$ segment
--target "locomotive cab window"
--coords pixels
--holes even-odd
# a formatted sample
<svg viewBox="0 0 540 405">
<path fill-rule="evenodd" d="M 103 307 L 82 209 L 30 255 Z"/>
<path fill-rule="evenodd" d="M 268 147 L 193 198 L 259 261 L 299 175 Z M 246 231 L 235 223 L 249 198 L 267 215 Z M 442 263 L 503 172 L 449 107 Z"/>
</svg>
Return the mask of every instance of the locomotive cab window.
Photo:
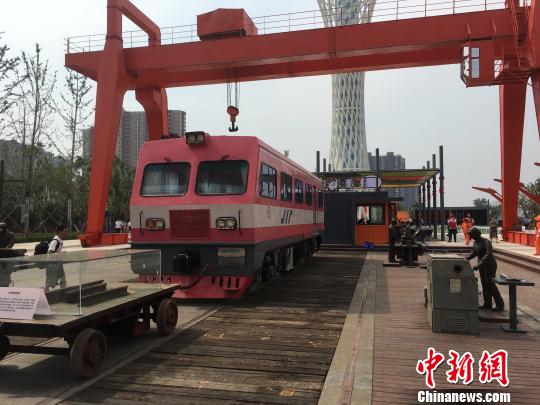
<svg viewBox="0 0 540 405">
<path fill-rule="evenodd" d="M 305 199 L 306 205 L 312 205 L 313 194 L 312 193 L 312 187 L 310 184 L 306 184 L 305 187 Z"/>
<path fill-rule="evenodd" d="M 200 195 L 233 195 L 242 194 L 246 191 L 248 171 L 248 162 L 241 160 L 221 160 L 217 161 L 208 161 L 199 163 L 196 182 L 196 193 Z"/>
<path fill-rule="evenodd" d="M 285 173 L 281 173 L 281 200 L 284 201 L 292 201 L 292 177 L 289 175 Z"/>
<path fill-rule="evenodd" d="M 190 168 L 190 164 L 185 162 L 169 162 L 165 163 L 153 163 L 145 165 L 140 194 L 143 196 L 166 196 L 183 195 L 186 193 Z"/>
<path fill-rule="evenodd" d="M 357 205 L 357 210 L 356 225 L 385 225 L 384 210 L 384 205 Z"/>
<path fill-rule="evenodd" d="M 277 195 L 277 173 L 276 169 L 264 163 L 261 164 L 260 179 L 260 186 L 259 193 L 262 197 L 275 199 Z"/>
<path fill-rule="evenodd" d="M 304 184 L 302 180 L 295 179 L 295 203 L 299 204 L 303 204 L 304 198 Z"/>
</svg>

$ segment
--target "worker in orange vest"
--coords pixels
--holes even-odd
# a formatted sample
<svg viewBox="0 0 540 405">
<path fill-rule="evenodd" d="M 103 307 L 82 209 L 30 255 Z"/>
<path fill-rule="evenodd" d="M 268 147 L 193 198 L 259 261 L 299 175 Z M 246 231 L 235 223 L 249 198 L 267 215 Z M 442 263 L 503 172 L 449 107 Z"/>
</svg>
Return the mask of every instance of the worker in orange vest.
<svg viewBox="0 0 540 405">
<path fill-rule="evenodd" d="M 536 241 L 535 243 L 536 247 L 536 251 L 535 255 L 540 256 L 540 215 L 537 215 L 535 219 L 536 221 Z"/>
<path fill-rule="evenodd" d="M 472 225 L 469 219 L 470 218 L 464 217 L 461 225 L 463 233 L 465 237 L 465 243 L 467 246 L 470 242 L 471 238 L 469 235 L 469 231 L 472 227 Z"/>
</svg>

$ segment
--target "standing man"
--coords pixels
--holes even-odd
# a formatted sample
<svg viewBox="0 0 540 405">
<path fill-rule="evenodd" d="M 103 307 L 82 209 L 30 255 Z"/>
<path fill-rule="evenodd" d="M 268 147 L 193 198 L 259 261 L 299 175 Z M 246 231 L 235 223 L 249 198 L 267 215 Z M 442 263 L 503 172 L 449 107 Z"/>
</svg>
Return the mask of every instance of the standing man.
<svg viewBox="0 0 540 405">
<path fill-rule="evenodd" d="M 46 272 L 45 293 L 58 285 L 62 288 L 65 288 L 67 284 L 64 270 L 63 263 L 49 263 L 46 268 Z M 63 248 L 63 241 L 68 235 L 68 231 L 66 227 L 62 225 L 58 225 L 56 229 L 56 234 L 49 244 L 47 255 L 52 254 L 61 253 Z"/>
<path fill-rule="evenodd" d="M 120 233 L 122 230 L 122 221 L 119 219 L 117 219 L 115 223 L 115 231 L 116 233 Z"/>
<path fill-rule="evenodd" d="M 395 263 L 397 262 L 395 256 L 396 256 L 395 245 L 397 241 L 399 241 L 401 234 L 397 226 L 397 222 L 396 219 L 392 219 L 391 224 L 389 227 L 389 244 L 388 261 L 391 263 Z"/>
<path fill-rule="evenodd" d="M 455 242 L 456 242 L 457 236 L 457 220 L 452 212 L 451 214 L 450 212 L 449 217 L 447 222 L 448 226 L 448 242 L 452 242 L 451 241 L 453 235 L 454 241 Z"/>
<path fill-rule="evenodd" d="M 469 260 L 477 256 L 479 262 L 473 268 L 473 270 L 479 270 L 482 287 L 484 303 L 478 309 L 490 309 L 495 312 L 500 312 L 504 310 L 504 301 L 496 285 L 492 279 L 495 278 L 497 266 L 496 260 L 493 254 L 493 248 L 491 243 L 487 238 L 482 238 L 480 230 L 474 227 L 469 231 L 469 235 L 474 241 L 472 252 L 467 258 Z M 495 300 L 495 308 L 492 308 L 492 300 Z"/>
<path fill-rule="evenodd" d="M 493 244 L 493 240 L 494 238 L 497 244 L 498 242 L 498 236 L 497 234 L 498 222 L 496 217 L 492 217 L 492 218 L 489 225 L 490 239 L 490 240 Z"/>
</svg>

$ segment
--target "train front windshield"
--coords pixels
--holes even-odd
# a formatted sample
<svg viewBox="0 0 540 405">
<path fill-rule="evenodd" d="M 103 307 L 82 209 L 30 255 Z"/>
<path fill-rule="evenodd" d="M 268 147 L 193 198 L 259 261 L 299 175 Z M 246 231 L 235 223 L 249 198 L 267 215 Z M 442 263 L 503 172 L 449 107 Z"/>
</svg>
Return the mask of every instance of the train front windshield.
<svg viewBox="0 0 540 405">
<path fill-rule="evenodd" d="M 218 161 L 211 161 L 201 162 L 198 168 L 196 184 L 196 194 L 203 195 L 243 194 L 246 190 L 247 185 L 248 165 L 248 161 L 235 161 L 222 160 Z"/>
<path fill-rule="evenodd" d="M 141 189 L 141 196 L 159 196 L 182 195 L 186 193 L 189 175 L 190 164 L 185 162 L 168 162 L 166 163 L 154 163 L 146 165 L 144 169 L 143 179 Z"/>
</svg>

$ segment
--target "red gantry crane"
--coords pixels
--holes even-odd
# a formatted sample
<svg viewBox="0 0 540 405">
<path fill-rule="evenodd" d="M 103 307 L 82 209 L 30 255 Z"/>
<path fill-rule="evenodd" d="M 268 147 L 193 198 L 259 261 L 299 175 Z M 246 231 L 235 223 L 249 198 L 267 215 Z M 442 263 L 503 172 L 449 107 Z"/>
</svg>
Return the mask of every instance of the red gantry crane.
<svg viewBox="0 0 540 405">
<path fill-rule="evenodd" d="M 505 233 L 516 223 L 527 79 L 532 81 L 537 120 L 540 125 L 540 29 L 540 11 L 533 0 L 528 4 L 520 0 L 502 2 L 482 0 L 414 1 L 378 1 L 371 23 L 324 28 L 316 27 L 314 11 L 312 27 L 309 18 L 300 12 L 279 17 L 283 32 L 266 33 L 266 19 L 258 19 L 256 24 L 243 10 L 219 9 L 197 17 L 197 32 L 200 42 L 162 44 L 160 29 L 128 0 L 107 0 L 107 32 L 103 49 L 95 50 L 95 37 L 67 39 L 66 66 L 97 81 L 97 91 L 87 228 L 81 242 L 88 246 L 111 243 L 102 233 L 123 98 L 127 90 L 134 90 L 146 113 L 150 140 L 155 140 L 168 135 L 166 88 L 172 87 L 248 81 L 350 72 L 452 64 L 461 64 L 461 78 L 467 86 L 499 85 L 500 98 L 500 130 L 503 224 Z M 128 48 L 122 33 L 122 16 L 127 17 L 143 30 L 147 38 L 147 45 Z"/>
</svg>

